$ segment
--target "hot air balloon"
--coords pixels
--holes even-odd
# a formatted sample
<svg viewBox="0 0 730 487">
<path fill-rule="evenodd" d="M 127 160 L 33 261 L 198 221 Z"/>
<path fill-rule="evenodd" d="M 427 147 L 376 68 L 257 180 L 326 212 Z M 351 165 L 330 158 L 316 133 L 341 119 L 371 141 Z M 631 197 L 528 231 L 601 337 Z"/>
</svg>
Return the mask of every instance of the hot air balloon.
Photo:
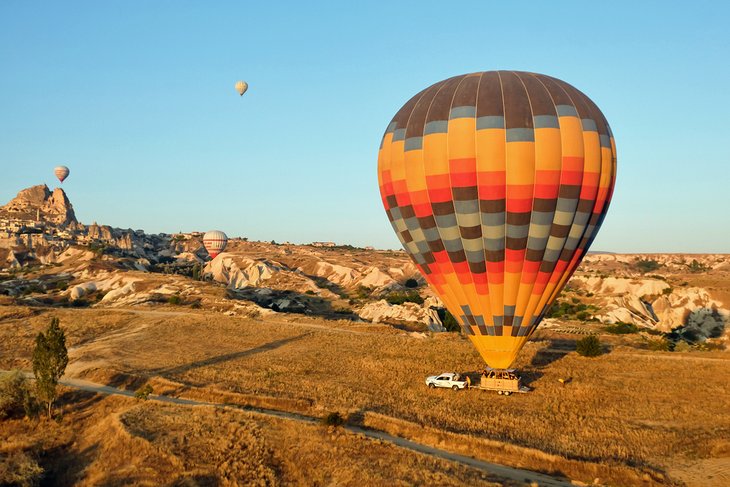
<svg viewBox="0 0 730 487">
<path fill-rule="evenodd" d="M 244 81 L 237 81 L 235 85 L 236 90 L 239 94 L 241 97 L 246 92 L 248 88 L 248 84 Z"/>
<path fill-rule="evenodd" d="M 616 153 L 614 138 L 604 115 L 586 95 L 564 82 L 548 76 L 526 72 L 490 71 L 453 77 L 430 86 L 413 97 L 397 113 L 384 133 L 378 156 L 378 175 L 382 200 L 393 227 L 408 254 L 489 366 L 498 369 L 508 369 L 585 255 L 606 214 L 615 183 Z"/>
<path fill-rule="evenodd" d="M 65 166 L 58 166 L 53 169 L 55 170 L 54 171 L 55 175 L 61 183 L 67 178 L 70 172 L 69 168 Z"/>
<path fill-rule="evenodd" d="M 224 232 L 217 230 L 206 232 L 203 238 L 203 244 L 206 250 L 209 254 L 211 258 L 215 258 L 219 254 L 224 251 L 227 245 L 228 238 Z"/>
</svg>

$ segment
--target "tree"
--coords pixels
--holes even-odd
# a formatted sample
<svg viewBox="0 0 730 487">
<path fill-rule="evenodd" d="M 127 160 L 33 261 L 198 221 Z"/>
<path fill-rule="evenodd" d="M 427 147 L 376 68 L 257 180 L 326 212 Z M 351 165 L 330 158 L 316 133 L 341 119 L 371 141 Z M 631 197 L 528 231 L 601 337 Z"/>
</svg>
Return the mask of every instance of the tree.
<svg viewBox="0 0 730 487">
<path fill-rule="evenodd" d="M 419 285 L 417 280 L 412 278 L 410 278 L 406 280 L 404 286 L 407 288 L 414 289 L 418 287 L 418 285 Z"/>
<path fill-rule="evenodd" d="M 68 362 L 68 356 L 64 331 L 60 328 L 58 318 L 52 318 L 46 333 L 40 332 L 36 338 L 36 343 L 32 358 L 34 375 L 36 379 L 36 393 L 39 400 L 46 404 L 48 416 L 52 417 L 53 405 L 56 399 L 58 382 L 63 375 Z"/>
</svg>

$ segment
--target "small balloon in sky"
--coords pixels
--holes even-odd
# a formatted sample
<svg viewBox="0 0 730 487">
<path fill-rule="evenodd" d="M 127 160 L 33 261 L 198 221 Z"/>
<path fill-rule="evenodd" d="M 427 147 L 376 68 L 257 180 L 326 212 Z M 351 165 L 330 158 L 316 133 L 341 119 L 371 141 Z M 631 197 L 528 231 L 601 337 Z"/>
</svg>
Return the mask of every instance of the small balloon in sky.
<svg viewBox="0 0 730 487">
<path fill-rule="evenodd" d="M 248 84 L 244 81 L 240 80 L 236 82 L 235 87 L 236 90 L 239 94 L 241 97 L 246 92 L 248 88 Z"/>
<path fill-rule="evenodd" d="M 58 166 L 54 168 L 54 171 L 55 175 L 61 183 L 67 178 L 70 173 L 70 171 L 68 167 L 64 166 Z"/>
</svg>

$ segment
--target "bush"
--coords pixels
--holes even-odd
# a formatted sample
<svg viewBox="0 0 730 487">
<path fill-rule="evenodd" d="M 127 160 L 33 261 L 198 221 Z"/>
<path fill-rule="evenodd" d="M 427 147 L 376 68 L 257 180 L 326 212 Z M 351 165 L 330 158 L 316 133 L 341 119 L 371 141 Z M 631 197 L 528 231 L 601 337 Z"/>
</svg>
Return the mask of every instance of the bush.
<svg viewBox="0 0 730 487">
<path fill-rule="evenodd" d="M 701 272 L 709 270 L 709 267 L 699 262 L 695 259 L 693 259 L 691 263 L 688 266 L 690 272 L 694 273 Z"/>
<path fill-rule="evenodd" d="M 343 417 L 337 412 L 331 412 L 322 419 L 322 424 L 328 426 L 332 426 L 336 427 L 341 426 L 345 422 Z"/>
<path fill-rule="evenodd" d="M 178 295 L 172 295 L 167 299 L 168 304 L 175 305 L 180 305 L 182 301 L 180 296 Z"/>
<path fill-rule="evenodd" d="M 390 304 L 397 305 L 402 304 L 406 302 L 412 302 L 417 304 L 421 304 L 425 301 L 423 299 L 417 291 L 408 291 L 404 292 L 393 292 L 385 296 L 386 301 Z"/>
<path fill-rule="evenodd" d="M 600 342 L 597 336 L 593 335 L 589 335 L 581 339 L 576 342 L 576 350 L 579 355 L 587 357 L 595 357 L 601 355 L 602 352 Z"/>
<path fill-rule="evenodd" d="M 15 370 L 0 375 L 0 419 L 17 416 L 24 416 L 28 417 L 33 416 L 38 412 L 37 404 L 31 392 L 31 388 L 26 378 L 21 371 Z"/>
<path fill-rule="evenodd" d="M 414 289 L 418 287 L 418 282 L 416 279 L 410 278 L 406 280 L 404 284 L 405 287 L 410 289 Z"/>
<path fill-rule="evenodd" d="M 614 324 L 606 326 L 604 329 L 606 332 L 614 334 L 629 334 L 638 333 L 639 329 L 635 324 L 620 322 L 620 321 Z"/>
<path fill-rule="evenodd" d="M 148 400 L 150 394 L 152 394 L 153 390 L 152 386 L 149 384 L 145 384 L 145 385 L 141 387 L 135 391 L 135 398 L 142 400 Z"/>
<path fill-rule="evenodd" d="M 649 350 L 656 351 L 671 351 L 673 343 L 667 339 L 662 337 L 662 338 L 650 340 L 648 342 L 648 346 Z"/>
<path fill-rule="evenodd" d="M 435 308 L 439 317 L 446 331 L 451 332 L 461 332 L 461 327 L 459 323 L 456 319 L 447 309 L 443 308 Z"/>
<path fill-rule="evenodd" d="M 33 486 L 40 485 L 43 475 L 43 469 L 33 457 L 24 451 L 16 451 L 0 455 L 0 485 L 25 486 Z"/>
<path fill-rule="evenodd" d="M 662 266 L 656 260 L 642 259 L 637 261 L 635 265 L 641 273 L 645 273 L 657 270 Z"/>
</svg>

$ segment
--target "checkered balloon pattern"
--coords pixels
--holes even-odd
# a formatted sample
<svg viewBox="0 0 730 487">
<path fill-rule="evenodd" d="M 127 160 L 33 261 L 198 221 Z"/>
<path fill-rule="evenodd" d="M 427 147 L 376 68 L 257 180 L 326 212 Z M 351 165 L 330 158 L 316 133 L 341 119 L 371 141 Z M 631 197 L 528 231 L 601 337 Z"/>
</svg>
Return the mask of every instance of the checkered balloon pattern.
<svg viewBox="0 0 730 487">
<path fill-rule="evenodd" d="M 397 113 L 384 133 L 378 156 L 378 176 L 383 205 L 399 240 L 427 281 L 460 324 L 488 365 L 495 368 L 508 368 L 585 255 L 606 214 L 615 183 L 616 153 L 614 138 L 604 115 L 586 95 L 564 82 L 548 76 L 526 72 L 490 71 L 453 77 L 430 86 L 409 100 Z"/>
</svg>

